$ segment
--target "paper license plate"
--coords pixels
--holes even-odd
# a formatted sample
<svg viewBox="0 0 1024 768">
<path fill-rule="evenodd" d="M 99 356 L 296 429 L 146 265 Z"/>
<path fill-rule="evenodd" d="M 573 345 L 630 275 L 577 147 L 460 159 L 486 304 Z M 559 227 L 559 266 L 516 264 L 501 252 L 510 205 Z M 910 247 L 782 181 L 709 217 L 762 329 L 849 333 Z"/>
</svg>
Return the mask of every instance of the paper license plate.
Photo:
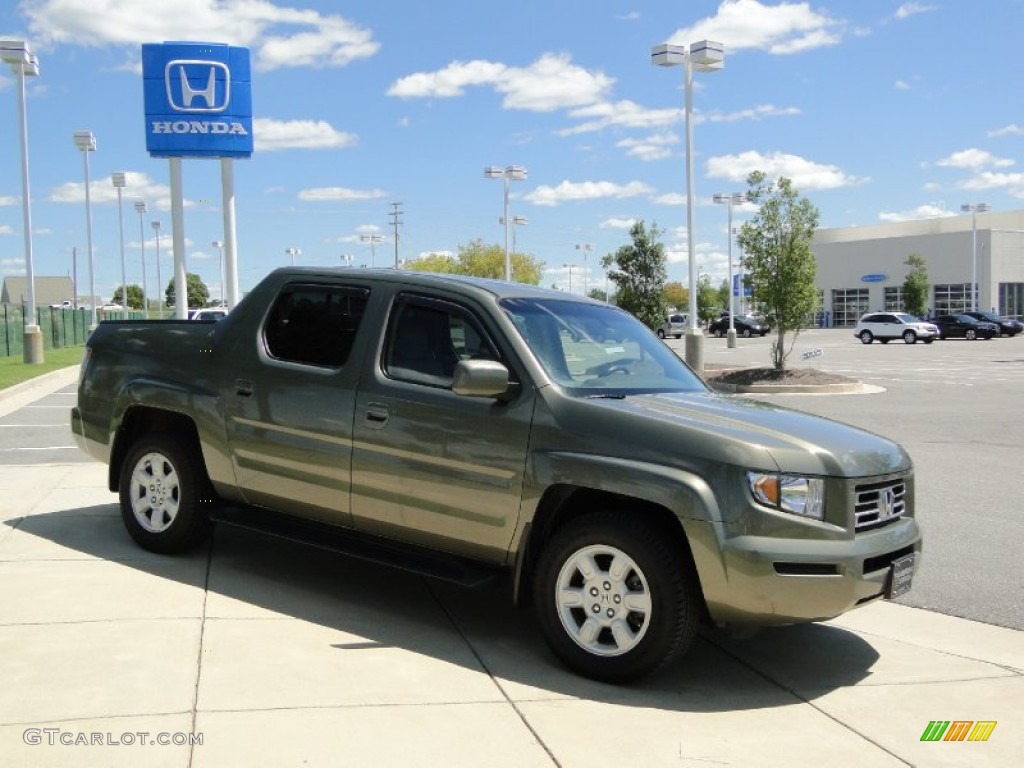
<svg viewBox="0 0 1024 768">
<path fill-rule="evenodd" d="M 909 554 L 893 562 L 890 575 L 887 599 L 893 599 L 902 595 L 910 591 L 914 570 L 915 554 Z"/>
</svg>

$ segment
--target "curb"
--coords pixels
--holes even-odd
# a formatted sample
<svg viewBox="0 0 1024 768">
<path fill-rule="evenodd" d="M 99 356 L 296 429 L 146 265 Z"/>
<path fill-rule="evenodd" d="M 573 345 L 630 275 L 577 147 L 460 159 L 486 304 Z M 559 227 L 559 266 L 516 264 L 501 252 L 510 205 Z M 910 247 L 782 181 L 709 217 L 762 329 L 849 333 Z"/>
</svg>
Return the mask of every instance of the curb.
<svg viewBox="0 0 1024 768">
<path fill-rule="evenodd" d="M 77 376 L 78 364 L 46 373 L 25 381 L 0 390 L 0 402 L 36 388 L 44 388 L 54 384 L 61 385 Z M 74 376 L 70 376 L 71 371 L 75 372 Z"/>
<path fill-rule="evenodd" d="M 884 388 L 866 385 L 861 382 L 825 384 L 799 384 L 777 385 L 769 384 L 739 385 L 709 381 L 708 385 L 713 389 L 720 392 L 732 394 L 871 394 L 885 391 Z"/>
</svg>

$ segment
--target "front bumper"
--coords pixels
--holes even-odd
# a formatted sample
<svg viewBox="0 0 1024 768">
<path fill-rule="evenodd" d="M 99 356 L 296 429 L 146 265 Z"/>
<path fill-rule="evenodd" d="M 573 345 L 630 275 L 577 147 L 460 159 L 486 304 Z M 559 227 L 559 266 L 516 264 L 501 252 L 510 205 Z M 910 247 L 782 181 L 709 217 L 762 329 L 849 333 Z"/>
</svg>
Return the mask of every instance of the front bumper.
<svg viewBox="0 0 1024 768">
<path fill-rule="evenodd" d="M 851 539 L 830 541 L 749 536 L 738 536 L 717 540 L 721 550 L 719 568 L 698 568 L 711 621 L 721 625 L 779 625 L 831 619 L 863 604 L 884 598 L 894 560 L 915 552 L 915 571 L 919 567 L 922 539 L 919 527 L 913 518 L 907 517 L 879 529 L 858 534 Z M 717 538 L 720 531 L 704 531 Z M 698 525 L 714 528 L 713 522 Z M 687 530 L 692 542 L 695 531 Z"/>
</svg>

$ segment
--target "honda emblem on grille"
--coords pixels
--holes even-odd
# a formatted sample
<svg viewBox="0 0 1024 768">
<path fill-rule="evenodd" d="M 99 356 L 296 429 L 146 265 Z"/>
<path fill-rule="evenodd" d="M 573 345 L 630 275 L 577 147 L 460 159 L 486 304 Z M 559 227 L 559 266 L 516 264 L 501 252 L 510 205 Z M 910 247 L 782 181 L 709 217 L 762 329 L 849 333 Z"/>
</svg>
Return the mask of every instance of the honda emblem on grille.
<svg viewBox="0 0 1024 768">
<path fill-rule="evenodd" d="M 890 519 L 894 515 L 896 500 L 896 494 L 892 488 L 886 488 L 880 492 L 879 501 L 879 520 L 885 520 Z"/>
</svg>

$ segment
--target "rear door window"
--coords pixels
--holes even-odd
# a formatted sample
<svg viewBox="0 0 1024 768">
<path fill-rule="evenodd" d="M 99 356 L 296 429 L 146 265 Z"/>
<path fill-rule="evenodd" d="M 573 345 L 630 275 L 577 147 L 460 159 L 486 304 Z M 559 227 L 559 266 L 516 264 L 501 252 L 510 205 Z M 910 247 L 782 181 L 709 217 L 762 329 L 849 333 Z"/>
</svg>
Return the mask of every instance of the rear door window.
<svg viewBox="0 0 1024 768">
<path fill-rule="evenodd" d="M 367 289 L 347 286 L 291 284 L 285 287 L 275 301 L 266 321 L 263 338 L 268 354 L 278 360 L 331 368 L 340 368 L 346 363 L 366 307 L 369 293 Z"/>
</svg>

